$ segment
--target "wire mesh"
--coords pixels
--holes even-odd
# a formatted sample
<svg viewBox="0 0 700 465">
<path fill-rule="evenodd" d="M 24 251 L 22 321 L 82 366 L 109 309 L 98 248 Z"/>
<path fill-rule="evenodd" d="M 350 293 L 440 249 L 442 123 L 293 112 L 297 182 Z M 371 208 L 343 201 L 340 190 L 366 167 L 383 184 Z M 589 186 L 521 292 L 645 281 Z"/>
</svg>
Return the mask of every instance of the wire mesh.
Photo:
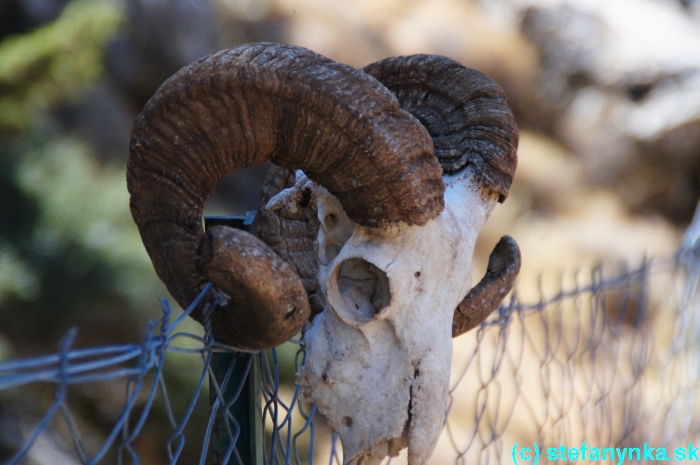
<svg viewBox="0 0 700 465">
<path fill-rule="evenodd" d="M 548 293 L 542 283 L 538 302 L 524 303 L 515 293 L 478 329 L 455 340 L 452 370 L 452 386 L 444 428 L 430 463 L 510 463 L 511 450 L 517 442 L 544 448 L 586 443 L 598 447 L 638 447 L 643 443 L 671 446 L 700 442 L 700 362 L 698 355 L 700 332 L 698 277 L 700 273 L 700 242 L 696 241 L 671 260 L 645 260 L 635 268 L 606 275 L 602 267 L 558 279 L 559 291 Z M 53 387 L 52 399 L 42 419 L 14 433 L 15 442 L 4 464 L 43 463 L 36 458 L 60 429 L 73 442 L 72 459 L 60 462 L 56 452 L 53 463 L 140 463 L 140 451 L 134 444 L 157 407 L 165 412 L 171 433 L 163 446 L 170 464 L 180 463 L 185 446 L 199 449 L 199 463 L 243 463 L 236 444 L 244 425 L 228 411 L 243 388 L 243 379 L 232 379 L 233 362 L 221 383 L 217 383 L 210 365 L 212 354 L 232 350 L 212 339 L 210 321 L 211 305 L 205 311 L 203 337 L 180 330 L 181 322 L 210 289 L 210 285 L 183 314 L 174 319 L 167 300 L 161 300 L 162 318 L 149 324 L 140 344 L 73 349 L 76 330 L 67 333 L 57 354 L 0 363 L 0 391 L 20 390 L 29 385 L 44 384 Z M 270 350 L 248 358 L 246 373 L 259 366 L 262 392 L 263 460 L 265 464 L 341 463 L 341 446 L 314 406 L 300 402 L 300 388 L 280 381 L 282 371 L 296 370 L 307 357 L 301 340 L 292 340 L 285 351 Z M 122 411 L 99 445 L 81 440 L 81 419 L 71 407 L 69 392 L 78 385 L 117 380 L 125 381 L 125 399 Z M 203 359 L 196 389 L 191 393 L 169 391 L 162 371 L 170 353 L 196 354 Z M 186 439 L 185 428 L 207 383 L 213 393 L 207 428 Z M 227 414 L 225 437 L 231 442 L 223 458 L 213 461 L 209 451 L 217 413 Z M 236 383 L 232 399 L 223 396 L 229 383 Z M 175 397 L 187 405 L 182 412 L 172 407 Z M 196 348 L 183 347 L 182 340 L 194 341 Z"/>
</svg>

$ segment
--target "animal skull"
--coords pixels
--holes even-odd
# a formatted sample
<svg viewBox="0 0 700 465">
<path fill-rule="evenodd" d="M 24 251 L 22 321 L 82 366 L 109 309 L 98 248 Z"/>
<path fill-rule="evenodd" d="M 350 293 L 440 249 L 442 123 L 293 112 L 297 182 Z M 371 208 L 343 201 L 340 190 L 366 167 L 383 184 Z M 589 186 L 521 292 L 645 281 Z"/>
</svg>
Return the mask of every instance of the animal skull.
<svg viewBox="0 0 700 465">
<path fill-rule="evenodd" d="M 241 350 L 255 351 L 276 346 L 295 334 L 312 313 L 318 313 L 305 337 L 309 360 L 297 376 L 305 397 L 316 402 L 344 443 L 345 463 L 372 464 L 408 445 L 409 464 L 420 465 L 430 456 L 443 421 L 448 386 L 451 351 L 450 339 L 480 324 L 495 308 L 511 287 L 520 266 L 517 244 L 504 237 L 492 254 L 486 276 L 467 295 L 472 279 L 471 263 L 476 236 L 496 204 L 506 199 L 516 165 L 517 126 L 500 87 L 488 77 L 444 57 L 424 55 L 388 58 L 359 70 L 335 62 L 300 47 L 265 43 L 247 44 L 206 57 L 180 70 L 163 84 L 145 106 L 133 126 L 127 173 L 131 212 L 157 273 L 184 309 L 210 280 L 221 304 L 210 315 L 214 336 Z M 237 169 L 269 161 L 277 163 L 263 189 L 264 203 L 281 215 L 262 209 L 255 222 L 258 237 L 221 226 L 202 231 L 201 216 L 204 204 L 220 179 Z M 203 323 L 202 302 L 190 315 Z M 290 169 L 301 169 L 290 186 Z"/>
<path fill-rule="evenodd" d="M 468 169 L 457 175 L 446 176 L 445 208 L 440 215 L 423 226 L 411 226 L 401 223 L 383 229 L 362 227 L 350 221 L 337 200 L 322 187 L 299 175 L 295 186 L 280 193 L 268 202 L 268 209 L 298 209 L 293 199 L 300 199 L 303 191 L 310 188 L 320 224 L 317 250 L 321 259 L 319 281 L 327 301 L 327 309 L 317 317 L 303 339 L 307 349 L 307 361 L 298 374 L 297 381 L 305 399 L 316 403 L 342 441 L 345 463 L 378 464 L 387 455 L 396 455 L 405 445 L 409 446 L 409 464 L 423 464 L 430 456 L 443 423 L 447 399 L 451 357 L 451 341 L 454 310 L 469 291 L 472 278 L 472 258 L 477 235 L 497 202 L 495 196 L 487 197 L 473 180 L 473 172 Z"/>
</svg>

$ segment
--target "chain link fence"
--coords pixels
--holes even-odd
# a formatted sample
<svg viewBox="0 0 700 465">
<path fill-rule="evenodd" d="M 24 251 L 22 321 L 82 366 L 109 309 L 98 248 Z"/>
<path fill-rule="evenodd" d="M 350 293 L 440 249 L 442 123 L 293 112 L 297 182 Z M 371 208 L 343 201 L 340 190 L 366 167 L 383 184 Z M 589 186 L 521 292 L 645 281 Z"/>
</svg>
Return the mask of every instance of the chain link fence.
<svg viewBox="0 0 700 465">
<path fill-rule="evenodd" d="M 454 341 L 452 387 L 444 429 L 430 463 L 502 463 L 516 460 L 516 444 L 537 446 L 542 452 L 566 445 L 597 447 L 641 447 L 642 443 L 670 448 L 700 442 L 700 289 L 700 241 L 695 237 L 671 260 L 644 260 L 638 267 L 607 274 L 601 266 L 591 272 L 560 276 L 554 293 L 541 282 L 540 299 L 530 304 L 512 294 L 482 326 Z M 341 463 L 340 443 L 313 406 L 299 402 L 299 386 L 280 382 L 280 372 L 294 372 L 306 357 L 300 340 L 289 341 L 284 349 L 255 354 L 236 354 L 212 338 L 207 309 L 203 337 L 179 329 L 192 307 L 174 319 L 168 301 L 161 300 L 162 318 L 149 325 L 140 344 L 72 349 L 76 331 L 69 331 L 56 354 L 0 363 L 0 395 L 38 384 L 51 387 L 51 401 L 42 419 L 0 426 L 11 433 L 1 435 L 6 464 L 65 463 L 139 463 L 141 450 L 133 445 L 156 410 L 166 416 L 171 432 L 165 443 L 150 446 L 164 448 L 170 463 L 180 463 L 184 448 L 196 448 L 200 464 L 326 464 Z M 124 385 L 125 401 L 120 415 L 100 442 L 81 437 L 82 420 L 69 401 L 74 387 L 106 382 Z M 174 352 L 203 359 L 195 392 L 169 391 L 162 369 Z M 186 426 L 208 384 L 211 413 L 205 431 L 186 432 Z M 242 419 L 235 411 L 245 395 L 251 411 Z M 396 464 L 406 460 L 400 457 L 386 462 Z M 547 459 L 565 461 L 562 455 Z"/>
</svg>

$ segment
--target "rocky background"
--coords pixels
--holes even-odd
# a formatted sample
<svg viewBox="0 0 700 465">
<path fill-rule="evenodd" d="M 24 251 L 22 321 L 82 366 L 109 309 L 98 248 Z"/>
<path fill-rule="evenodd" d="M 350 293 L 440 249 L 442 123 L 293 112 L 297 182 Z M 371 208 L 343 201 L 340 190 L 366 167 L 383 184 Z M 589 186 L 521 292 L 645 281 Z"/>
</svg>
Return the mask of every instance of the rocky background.
<svg viewBox="0 0 700 465">
<path fill-rule="evenodd" d="M 521 129 L 518 170 L 509 200 L 497 209 L 479 240 L 476 276 L 483 274 L 488 254 L 503 233 L 512 235 L 522 247 L 523 269 L 519 287 L 521 296 L 537 298 L 534 285 L 540 275 L 557 277 L 562 271 L 589 268 L 603 262 L 614 268 L 623 263 L 639 263 L 644 256 L 667 257 L 674 252 L 700 198 L 700 1 L 688 0 L 244 0 L 3 0 L 0 4 L 0 360 L 56 352 L 61 335 L 71 326 L 79 326 L 78 347 L 140 341 L 147 319 L 159 317 L 157 298 L 168 294 L 154 274 L 130 216 L 124 175 L 131 125 L 141 107 L 164 79 L 181 67 L 206 54 L 245 42 L 268 41 L 297 44 L 357 68 L 391 55 L 422 53 L 442 54 L 489 74 L 504 87 Z M 50 386 L 32 393 L 0 392 L 0 462 L 11 455 L 54 396 Z M 99 444 L 121 410 L 124 385 L 115 383 L 103 388 L 78 387 L 70 394 L 87 443 Z M 208 214 L 240 214 L 256 208 L 266 165 L 234 174 L 222 182 L 207 206 Z M 168 427 L 163 412 L 135 443 L 144 463 L 163 463 Z M 190 392 L 201 361 L 183 355 L 166 368 L 170 391 Z M 26 464 L 76 463 L 58 439 L 46 441 Z M 192 421 L 193 437 L 199 437 L 207 411 L 205 398 Z M 182 463 L 192 463 L 199 452 L 195 447 Z"/>
</svg>

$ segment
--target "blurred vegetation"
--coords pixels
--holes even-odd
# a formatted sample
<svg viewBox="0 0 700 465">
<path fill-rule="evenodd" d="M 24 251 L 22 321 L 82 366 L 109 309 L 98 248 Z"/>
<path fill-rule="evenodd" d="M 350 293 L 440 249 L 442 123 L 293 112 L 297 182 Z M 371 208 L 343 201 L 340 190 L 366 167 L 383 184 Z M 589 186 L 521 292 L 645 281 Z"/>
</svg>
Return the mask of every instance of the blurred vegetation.
<svg viewBox="0 0 700 465">
<path fill-rule="evenodd" d="M 127 329 L 134 316 L 148 314 L 160 290 L 129 213 L 123 166 L 100 162 L 89 145 L 77 136 L 56 127 L 55 113 L 67 106 L 78 104 L 104 73 L 103 48 L 125 22 L 120 2 L 108 0 L 92 1 L 76 0 L 68 4 L 54 21 L 24 34 L 8 36 L 0 44 L 0 135 L 2 139 L 0 213 L 3 219 L 0 228 L 0 328 L 21 356 L 35 339 L 41 346 L 54 344 L 67 327 L 80 323 L 81 327 L 105 324 L 107 319 L 123 323 L 111 329 L 113 341 L 88 341 L 104 343 L 131 340 L 133 329 Z"/>
<path fill-rule="evenodd" d="M 106 79 L 105 49 L 128 25 L 124 4 L 117 0 L 72 0 L 54 20 L 19 34 L 3 35 L 0 44 L 0 360 L 56 352 L 59 340 L 70 326 L 79 327 L 77 346 L 97 346 L 115 343 L 136 343 L 142 338 L 147 319 L 160 317 L 157 298 L 168 295 L 154 272 L 129 211 L 125 177 L 125 159 L 105 159 L 85 137 L 61 123 L 61 119 L 82 103 Z M 124 386 L 119 382 L 103 389 L 83 385 L 72 390 L 72 407 L 88 425 L 82 432 L 88 443 L 99 444 L 123 408 Z M 169 388 L 175 392 L 173 409 L 181 415 L 203 365 L 197 356 L 174 354 L 165 368 Z M 0 393 L 0 416 L 9 409 L 25 419 L 44 414 L 38 399 L 45 397 L 40 386 L 35 393 Z M 143 436 L 158 446 L 145 448 L 141 459 L 157 464 L 164 460 L 166 438 L 172 432 L 162 411 Z M 191 422 L 193 431 L 203 431 L 207 410 L 203 405 Z M 0 436 L 0 462 L 13 452 L 5 450 Z M 199 326 L 188 321 L 186 331 L 199 332 Z"/>
<path fill-rule="evenodd" d="M 13 35 L 0 43 L 0 129 L 4 131 L 22 132 L 29 130 L 38 123 L 43 113 L 69 101 L 74 101 L 84 95 L 86 88 L 95 82 L 102 72 L 102 48 L 115 34 L 124 21 L 121 5 L 116 0 L 72 1 L 56 20 L 27 34 Z"/>
</svg>

